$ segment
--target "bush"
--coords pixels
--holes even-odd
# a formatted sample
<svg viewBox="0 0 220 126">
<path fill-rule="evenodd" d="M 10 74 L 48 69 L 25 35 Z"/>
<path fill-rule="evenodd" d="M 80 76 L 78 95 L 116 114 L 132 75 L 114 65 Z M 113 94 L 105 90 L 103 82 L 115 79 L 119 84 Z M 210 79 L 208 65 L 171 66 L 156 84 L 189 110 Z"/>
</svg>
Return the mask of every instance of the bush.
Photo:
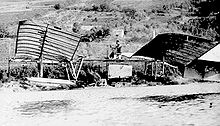
<svg viewBox="0 0 220 126">
<path fill-rule="evenodd" d="M 1 25 L 0 26 L 0 38 L 10 37 L 9 36 L 9 31 L 8 33 L 7 28 Z"/>
<path fill-rule="evenodd" d="M 5 83 L 3 82 L 8 82 L 8 80 L 7 71 L 5 70 L 0 70 L 0 82 Z"/>
<path fill-rule="evenodd" d="M 76 33 L 79 32 L 80 27 L 79 23 L 75 22 L 76 23 L 73 23 L 72 31 Z"/>
<path fill-rule="evenodd" d="M 104 27 L 98 28 L 95 27 L 91 29 L 90 32 L 83 36 L 82 37 L 80 41 L 83 42 L 90 42 L 95 40 L 99 40 L 104 38 L 110 35 L 110 29 L 108 27 Z"/>
<path fill-rule="evenodd" d="M 10 70 L 11 76 L 15 78 L 16 79 L 24 79 L 26 77 L 37 77 L 37 73 L 38 71 L 36 66 L 24 65 L 20 67 L 15 67 Z"/>
<path fill-rule="evenodd" d="M 67 79 L 67 75 L 65 67 L 64 67 L 60 65 L 48 65 L 44 66 L 44 78 L 50 78 L 63 79 Z"/>
<path fill-rule="evenodd" d="M 61 8 L 60 4 L 55 4 L 54 7 L 57 11 L 58 10 Z"/>
<path fill-rule="evenodd" d="M 137 11 L 136 10 L 132 8 L 126 8 L 128 7 L 124 8 L 123 7 L 122 12 L 126 14 L 125 15 L 133 19 L 135 19 L 135 14 Z"/>
<path fill-rule="evenodd" d="M 115 10 L 110 4 L 106 3 L 103 3 L 99 4 L 93 4 L 93 5 L 89 7 L 86 7 L 82 10 L 87 11 L 91 11 L 104 12 L 110 12 L 114 10 Z"/>
<path fill-rule="evenodd" d="M 38 73 L 38 71 L 37 66 L 26 65 L 22 65 L 24 66 L 16 67 L 12 68 L 10 72 L 12 74 L 10 74 L 13 78 L 17 79 L 21 79 L 21 80 L 26 78 L 27 77 L 37 77 Z M 60 65 L 45 65 L 44 68 L 43 73 L 43 77 L 46 78 L 50 78 L 63 79 L 67 79 L 65 67 L 64 67 Z"/>
<path fill-rule="evenodd" d="M 111 10 L 109 4 L 105 3 L 104 4 L 100 4 L 99 7 L 100 11 L 103 12 L 110 12 Z"/>
</svg>

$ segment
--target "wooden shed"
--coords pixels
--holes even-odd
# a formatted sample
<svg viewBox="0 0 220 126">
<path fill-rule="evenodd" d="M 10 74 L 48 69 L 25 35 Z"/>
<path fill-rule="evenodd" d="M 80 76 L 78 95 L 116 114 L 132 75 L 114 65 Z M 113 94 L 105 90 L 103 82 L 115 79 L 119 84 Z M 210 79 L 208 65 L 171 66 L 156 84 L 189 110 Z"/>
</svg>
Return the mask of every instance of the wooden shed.
<svg viewBox="0 0 220 126">
<path fill-rule="evenodd" d="M 203 66 L 199 58 L 203 56 L 209 51 L 219 44 L 218 43 L 218 42 L 213 41 L 199 37 L 184 34 L 174 33 L 163 33 L 165 34 L 160 34 L 156 36 L 153 40 L 148 43 L 135 53 L 134 54 L 133 56 L 145 56 L 153 58 L 156 60 L 160 60 L 179 67 L 179 69 L 184 77 L 188 77 L 199 78 L 201 79 L 205 77 L 201 75 L 203 75 L 201 72 L 205 70 L 205 63 L 204 66 Z M 196 66 L 196 63 L 198 67 L 198 65 L 202 65 L 203 67 L 199 67 L 203 69 L 202 70 L 196 71 L 195 67 L 192 66 Z M 208 61 L 206 64 L 209 64 Z"/>
</svg>

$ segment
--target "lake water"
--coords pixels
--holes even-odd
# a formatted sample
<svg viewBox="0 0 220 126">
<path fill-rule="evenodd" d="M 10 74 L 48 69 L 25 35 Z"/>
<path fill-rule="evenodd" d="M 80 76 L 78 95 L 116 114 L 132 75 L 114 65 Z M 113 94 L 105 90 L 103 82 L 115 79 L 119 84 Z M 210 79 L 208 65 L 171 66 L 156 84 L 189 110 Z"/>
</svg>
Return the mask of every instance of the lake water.
<svg viewBox="0 0 220 126">
<path fill-rule="evenodd" d="M 58 126 L 62 125 L 64 126 L 68 125 L 93 126 L 148 126 L 169 125 L 176 126 L 183 125 L 213 126 L 220 126 L 220 94 L 202 94 L 193 95 L 195 94 L 179 95 L 147 95 L 150 93 L 146 93 L 149 88 L 120 88 L 116 89 L 112 88 L 110 89 L 89 89 L 72 91 L 64 96 L 60 96 L 56 91 L 54 94 L 55 98 L 38 100 L 39 97 L 43 97 L 38 92 L 32 96 L 37 98 L 36 100 L 30 99 L 30 100 L 18 101 L 6 107 L 5 109 L 1 108 L 4 117 L 1 117 L 0 124 L 4 126 L 8 126 L 19 125 L 23 126 L 29 125 Z M 20 97 L 19 94 L 15 96 Z M 132 95 L 129 93 L 134 92 Z M 60 94 L 64 94 L 61 91 Z"/>
</svg>

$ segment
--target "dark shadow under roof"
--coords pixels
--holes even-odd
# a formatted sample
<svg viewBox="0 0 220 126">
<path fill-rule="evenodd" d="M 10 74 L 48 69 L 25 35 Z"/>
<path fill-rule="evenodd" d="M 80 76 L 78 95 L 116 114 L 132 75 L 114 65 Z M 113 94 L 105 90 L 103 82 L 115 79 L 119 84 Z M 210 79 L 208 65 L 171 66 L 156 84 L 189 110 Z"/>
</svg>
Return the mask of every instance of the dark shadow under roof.
<svg viewBox="0 0 220 126">
<path fill-rule="evenodd" d="M 163 60 L 163 56 L 166 62 L 171 64 L 174 65 L 187 65 L 191 63 L 194 60 L 200 57 L 218 44 L 218 42 L 213 42 L 213 41 L 202 38 L 197 37 L 183 34 L 173 33 L 164 33 L 166 34 L 161 34 L 157 35 L 154 39 L 144 46 L 139 50 L 135 53 L 134 52 L 133 56 L 145 56 L 157 59 L 158 60 Z"/>
</svg>

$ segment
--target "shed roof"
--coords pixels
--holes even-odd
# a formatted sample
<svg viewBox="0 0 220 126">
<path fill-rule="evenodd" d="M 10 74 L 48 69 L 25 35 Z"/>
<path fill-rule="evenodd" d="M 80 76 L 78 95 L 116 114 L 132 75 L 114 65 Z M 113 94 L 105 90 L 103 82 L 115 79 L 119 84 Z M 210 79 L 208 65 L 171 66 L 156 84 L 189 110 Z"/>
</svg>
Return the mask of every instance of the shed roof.
<svg viewBox="0 0 220 126">
<path fill-rule="evenodd" d="M 133 56 L 145 56 L 153 58 L 160 60 L 164 59 L 166 62 L 174 65 L 187 65 L 191 63 L 194 60 L 200 57 L 210 50 L 218 44 L 218 42 L 213 42 L 213 41 L 202 38 L 184 34 L 174 33 L 163 33 L 165 34 L 160 34 L 156 36 L 153 40 L 148 43 L 135 53 L 134 52 Z"/>
</svg>

